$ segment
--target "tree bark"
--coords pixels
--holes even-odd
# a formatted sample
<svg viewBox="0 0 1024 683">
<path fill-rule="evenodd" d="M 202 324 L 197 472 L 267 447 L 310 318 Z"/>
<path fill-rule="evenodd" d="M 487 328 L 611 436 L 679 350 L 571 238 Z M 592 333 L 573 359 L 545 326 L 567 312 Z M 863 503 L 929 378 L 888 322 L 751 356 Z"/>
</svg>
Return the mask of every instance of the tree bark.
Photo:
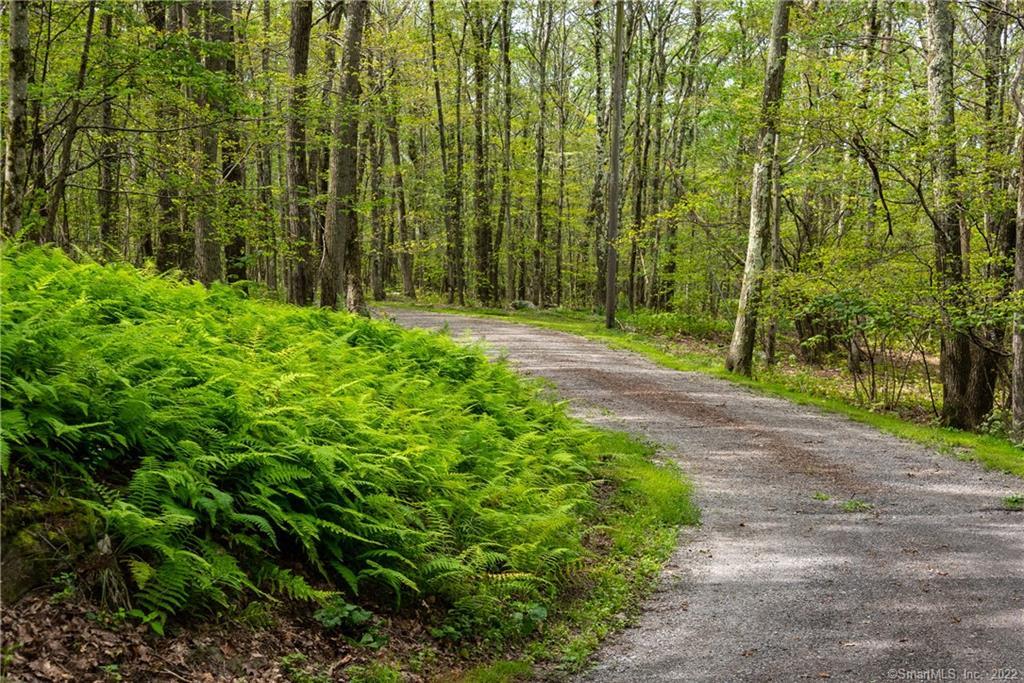
<svg viewBox="0 0 1024 683">
<path fill-rule="evenodd" d="M 113 116 L 112 95 L 105 91 L 101 107 L 102 140 L 99 149 L 99 187 L 97 199 L 99 211 L 100 243 L 101 253 L 104 259 L 110 260 L 116 257 L 117 251 L 114 244 L 116 228 L 115 224 L 116 216 L 115 167 L 117 152 L 113 137 Z M 101 19 L 101 24 L 104 40 L 103 51 L 109 51 L 113 37 L 113 14 L 109 11 L 105 11 Z"/>
<path fill-rule="evenodd" d="M 535 152 L 535 187 L 533 265 L 533 303 L 542 307 L 545 303 L 546 289 L 545 254 L 547 240 L 544 211 L 545 146 L 547 90 L 547 58 L 550 40 L 553 11 L 551 3 L 543 0 L 537 5 L 538 17 L 537 35 L 538 49 L 537 65 L 538 69 L 538 96 L 539 106 L 536 135 Z"/>
<path fill-rule="evenodd" d="M 361 44 L 369 7 L 365 0 L 347 0 L 348 21 L 345 32 L 343 97 L 342 105 L 351 119 L 348 123 L 350 127 L 343 136 L 345 148 L 352 151 L 351 160 L 343 157 L 342 161 L 351 165 L 351 173 L 343 174 L 344 183 L 339 184 L 339 190 L 343 199 L 341 227 L 344 235 L 344 267 L 346 286 L 346 308 L 350 312 L 369 317 L 363 291 L 361 273 L 361 245 L 359 235 L 358 214 L 356 210 L 357 192 L 356 153 L 359 118 Z"/>
<path fill-rule="evenodd" d="M 1008 144 L 1009 127 L 1004 122 L 1002 105 L 1005 93 L 1002 87 L 1003 59 L 1002 39 L 1006 18 L 1003 9 L 993 0 L 982 2 L 985 36 L 983 62 L 985 94 L 984 105 L 984 134 L 986 186 L 984 192 L 985 200 L 984 231 L 995 266 L 989 268 L 988 275 L 1002 279 L 1006 283 L 997 296 L 1002 298 L 1008 295 L 1012 287 L 1013 233 L 1014 212 L 1008 184 L 999 168 L 998 158 L 1013 144 Z M 996 387 L 1001 363 L 1001 350 L 1005 341 L 1005 324 L 979 326 L 974 331 L 975 344 L 971 348 L 972 359 L 965 403 L 969 410 L 968 424 L 979 425 L 994 407 Z"/>
<path fill-rule="evenodd" d="M 273 182 L 272 173 L 272 146 L 267 142 L 262 142 L 259 149 L 257 165 L 259 189 L 259 205 L 263 212 L 262 223 L 264 227 L 261 236 L 261 250 L 269 248 L 269 254 L 264 255 L 263 261 L 265 265 L 265 283 L 270 292 L 276 292 L 278 287 L 278 256 L 279 222 L 271 188 Z M 262 112 L 264 120 L 260 125 L 261 133 L 267 136 L 271 114 L 270 55 L 270 35 L 271 13 L 270 0 L 263 0 L 261 8 L 262 21 L 261 34 L 263 44 L 260 50 L 261 75 L 264 80 L 262 96 Z"/>
<path fill-rule="evenodd" d="M 48 203 L 45 227 L 38 237 L 39 241 L 43 243 L 54 242 L 57 238 L 55 229 L 61 203 L 64 199 L 67 176 L 70 170 L 73 144 L 78 131 L 78 121 L 82 108 L 81 93 L 84 87 L 88 68 L 96 5 L 95 1 L 89 3 L 87 21 L 75 89 L 71 96 L 72 100 L 62 143 L 60 165 L 54 180 Z"/>
<path fill-rule="evenodd" d="M 4 234 L 12 237 L 18 235 L 22 228 L 24 198 L 27 193 L 29 136 L 28 130 L 27 91 L 31 60 L 29 40 L 29 2 L 11 0 L 8 4 L 9 26 L 9 50 L 7 120 L 3 200 Z"/>
<path fill-rule="evenodd" d="M 402 278 L 403 294 L 407 297 L 415 299 L 416 295 L 413 275 L 414 267 L 407 217 L 407 208 L 400 146 L 399 142 L 400 138 L 397 114 L 398 103 L 392 92 L 387 115 L 386 126 L 392 164 L 392 179 L 397 207 L 399 250 L 399 264 Z"/>
<path fill-rule="evenodd" d="M 620 209 L 619 205 L 622 135 L 622 121 L 624 102 L 624 0 L 615 0 L 614 49 L 614 69 L 612 79 L 611 106 L 611 137 L 608 187 L 606 257 L 606 281 L 605 326 L 610 329 L 615 326 L 615 320 L 618 290 L 617 285 L 617 253 L 616 242 L 618 235 Z"/>
<path fill-rule="evenodd" d="M 368 159 L 370 166 L 371 237 L 370 271 L 371 291 L 374 300 L 381 301 L 385 299 L 386 260 L 386 240 L 381 202 L 382 198 L 382 172 L 384 145 L 384 134 L 372 119 L 366 141 L 369 150 Z"/>
<path fill-rule="evenodd" d="M 473 43 L 474 101 L 473 106 L 474 132 L 474 179 L 475 285 L 477 297 L 484 305 L 494 304 L 496 293 L 492 290 L 490 274 L 492 267 L 492 239 L 491 194 L 489 180 L 489 166 L 488 143 L 485 130 L 487 84 L 490 68 L 489 58 L 490 42 L 490 33 L 485 25 L 486 4 L 473 2 L 464 4 L 465 11 L 472 13 L 471 28 Z"/>
<path fill-rule="evenodd" d="M 774 9 L 761 108 L 761 124 L 752 179 L 749 229 L 747 251 L 735 326 L 726 364 L 727 370 L 746 375 L 751 375 L 753 352 L 765 259 L 769 238 L 772 193 L 771 188 L 772 162 L 776 137 L 778 133 L 778 109 L 783 85 L 786 55 L 788 48 L 788 29 L 791 0 L 777 0 Z"/>
<path fill-rule="evenodd" d="M 289 285 L 288 298 L 292 304 L 307 305 L 313 302 L 313 287 L 311 213 L 307 159 L 307 146 L 304 111 L 308 90 L 306 80 L 312 19 L 312 0 L 294 0 L 291 5 L 291 23 L 289 39 L 289 74 L 291 81 L 291 89 L 286 130 L 287 160 L 287 200 L 290 252 Z"/>
<path fill-rule="evenodd" d="M 606 182 L 605 175 L 605 148 L 607 133 L 607 126 L 604 79 L 604 61 L 605 57 L 603 44 L 604 32 L 602 17 L 604 9 L 600 0 L 593 0 L 593 39 L 595 70 L 595 107 L 596 129 L 595 172 L 590 201 L 591 232 L 594 240 L 595 273 L 594 303 L 598 309 L 606 305 L 606 271 L 605 234 L 607 227 L 605 197 Z"/>
<path fill-rule="evenodd" d="M 171 178 L 171 169 L 162 164 L 159 174 L 160 181 L 157 200 L 160 218 L 157 230 L 158 243 L 156 253 L 156 267 L 161 272 L 184 268 L 182 232 L 180 228 L 179 211 L 174 202 L 174 184 Z M 159 32 L 175 33 L 181 30 L 180 7 L 176 5 L 160 6 L 151 19 L 154 27 Z M 159 131 L 156 135 L 156 142 L 162 153 L 166 153 L 174 138 L 174 134 Z M 173 120 L 173 113 L 170 106 L 162 102 L 156 107 L 160 120 Z"/>
<path fill-rule="evenodd" d="M 362 36 L 369 4 L 363 0 L 346 0 L 347 23 L 344 36 L 344 54 L 339 77 L 340 93 L 332 124 L 329 175 L 328 203 L 325 218 L 325 233 L 321 288 L 321 307 L 337 308 L 343 284 L 346 289 L 346 309 L 352 312 L 368 315 L 361 284 L 357 204 L 357 177 L 360 83 L 359 77 Z"/>
<path fill-rule="evenodd" d="M 450 246 L 453 264 L 453 274 L 454 294 L 459 305 L 464 305 L 466 284 L 465 269 L 465 241 L 463 217 L 464 160 L 465 156 L 462 112 L 464 77 L 463 53 L 466 33 L 466 23 L 464 17 L 459 46 L 456 51 L 455 123 L 455 165 L 453 181 L 451 187 L 451 204 L 453 208 L 452 222 L 453 238 Z"/>
<path fill-rule="evenodd" d="M 499 216 L 500 224 L 495 233 L 495 242 L 492 252 L 490 279 L 492 291 L 497 298 L 498 288 L 498 259 L 504 234 L 507 254 L 506 299 L 510 302 L 514 297 L 514 275 L 512 266 L 511 217 L 511 104 L 512 100 L 510 47 L 511 37 L 511 0 L 503 0 L 501 14 L 501 52 L 503 84 L 502 89 L 503 98 L 502 117 L 502 167 Z"/>
<path fill-rule="evenodd" d="M 1024 52 L 1018 56 L 1016 71 L 1011 91 L 1017 108 L 1017 152 L 1019 164 L 1017 178 L 1017 193 L 1013 290 L 1013 296 L 1024 297 Z M 1010 385 L 1011 393 L 1011 430 L 1018 441 L 1024 441 L 1024 312 L 1018 309 L 1014 314 L 1012 321 L 1012 364 Z"/>
<path fill-rule="evenodd" d="M 243 196 L 245 181 L 245 170 L 241 140 L 237 126 L 227 125 L 221 143 L 221 161 L 224 192 L 226 196 L 226 219 L 224 229 L 226 239 L 224 250 L 227 282 L 234 282 L 247 279 L 246 239 L 242 228 L 244 205 Z M 235 34 L 232 12 L 233 0 L 214 0 L 214 39 L 227 45 L 222 65 L 224 74 L 233 82 L 237 77 L 237 68 L 234 53 Z M 228 113 L 225 107 L 223 113 Z"/>
<path fill-rule="evenodd" d="M 200 154 L 198 161 L 197 177 L 207 176 L 208 182 L 201 185 L 205 190 L 205 196 L 197 202 L 195 211 L 194 232 L 196 276 L 205 286 L 222 278 L 221 242 L 213 223 L 213 211 L 220 186 L 217 164 L 219 144 L 219 124 L 210 121 L 201 127 L 199 144 Z M 203 6 L 198 2 L 193 5 L 195 13 L 191 20 L 196 22 L 194 27 L 198 28 L 200 11 L 207 11 L 206 22 L 206 38 L 212 42 L 222 42 L 225 38 L 219 16 L 209 12 L 210 8 L 218 11 L 219 7 L 199 9 Z M 210 119 L 218 118 L 223 106 L 221 101 L 211 99 L 208 92 L 202 91 L 198 99 L 200 106 L 207 110 L 202 114 Z M 226 61 L 217 50 L 206 56 L 206 69 L 213 72 L 224 72 Z M 227 3 L 230 14 L 230 0 L 219 0 L 220 3 Z"/>
<path fill-rule="evenodd" d="M 436 25 L 434 4 L 433 0 L 428 0 L 429 25 L 432 75 L 438 123 L 439 144 L 444 182 L 444 200 L 443 214 L 446 234 L 445 265 L 445 289 L 447 293 L 448 303 L 453 303 L 458 281 L 456 274 L 456 254 L 454 253 L 457 213 L 456 203 L 453 195 L 455 186 L 449 162 L 448 149 L 443 104 L 441 93 L 436 42 Z"/>
<path fill-rule="evenodd" d="M 1011 416 L 1012 430 L 1018 440 L 1024 440 L 1024 312 L 1018 310 L 1014 315 L 1012 325 L 1012 349 L 1013 359 L 1011 377 Z M 1018 173 L 1018 192 L 1016 216 L 1015 255 L 1015 262 L 1013 286 L 1016 296 L 1020 297 L 1024 296 L 1024 108 L 1018 115 L 1018 153 L 1020 163 Z M 1024 65 L 1024 55 L 1019 62 Z"/>
<path fill-rule="evenodd" d="M 967 428 L 973 427 L 968 392 L 971 363 L 970 337 L 959 329 L 955 318 L 962 309 L 963 257 L 964 245 L 960 235 L 962 209 L 955 190 L 958 173 L 956 157 L 953 69 L 953 39 L 954 23 L 950 0 L 928 0 L 926 6 L 928 30 L 927 78 L 930 115 L 930 133 L 934 151 L 934 220 L 935 263 L 942 309 L 943 329 L 940 350 L 940 370 L 943 387 L 942 422 L 948 426 Z"/>
</svg>

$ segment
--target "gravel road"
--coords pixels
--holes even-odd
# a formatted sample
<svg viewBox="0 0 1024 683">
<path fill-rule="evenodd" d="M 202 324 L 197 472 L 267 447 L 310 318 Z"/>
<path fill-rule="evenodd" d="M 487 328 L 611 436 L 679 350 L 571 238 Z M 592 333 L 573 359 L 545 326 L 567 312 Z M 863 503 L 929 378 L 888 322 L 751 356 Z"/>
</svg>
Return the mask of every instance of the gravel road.
<svg viewBox="0 0 1024 683">
<path fill-rule="evenodd" d="M 1024 513 L 1001 510 L 1001 498 L 1024 490 L 1021 479 L 987 471 L 834 415 L 759 395 L 719 379 L 661 368 L 640 356 L 560 332 L 486 319 L 390 309 L 385 313 L 408 327 L 440 328 L 447 325 L 454 337 L 482 338 L 525 374 L 547 378 L 580 416 L 595 424 L 634 433 L 658 443 L 693 478 L 704 521 L 700 528 L 687 531 L 636 625 L 607 640 L 581 681 L 642 683 L 647 681 L 938 680 L 1024 680 Z"/>
</svg>

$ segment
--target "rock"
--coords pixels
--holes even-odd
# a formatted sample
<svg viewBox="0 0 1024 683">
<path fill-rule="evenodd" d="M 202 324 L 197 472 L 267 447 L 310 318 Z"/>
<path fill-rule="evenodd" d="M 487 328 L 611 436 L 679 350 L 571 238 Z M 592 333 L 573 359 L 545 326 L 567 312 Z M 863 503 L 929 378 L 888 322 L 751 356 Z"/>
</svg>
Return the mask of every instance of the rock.
<svg viewBox="0 0 1024 683">
<path fill-rule="evenodd" d="M 35 501 L 5 508 L 2 529 L 0 567 L 0 603 L 10 605 L 32 589 L 49 582 L 55 574 L 70 567 L 75 560 L 81 557 L 92 544 L 96 519 L 94 514 L 75 501 L 67 498 L 56 498 L 46 501 Z"/>
</svg>

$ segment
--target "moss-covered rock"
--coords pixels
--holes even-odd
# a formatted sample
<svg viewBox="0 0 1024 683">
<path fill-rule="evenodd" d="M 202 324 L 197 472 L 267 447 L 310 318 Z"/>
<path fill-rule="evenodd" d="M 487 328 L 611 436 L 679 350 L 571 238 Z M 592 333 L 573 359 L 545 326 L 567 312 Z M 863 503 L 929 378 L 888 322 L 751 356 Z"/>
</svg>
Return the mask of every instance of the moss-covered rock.
<svg viewBox="0 0 1024 683">
<path fill-rule="evenodd" d="M 63 498 L 29 502 L 11 506 L 4 510 L 0 543 L 0 599 L 5 606 L 13 603 L 29 591 L 48 582 L 54 574 L 64 570 L 92 547 L 96 519 L 92 513 L 74 500 Z"/>
</svg>

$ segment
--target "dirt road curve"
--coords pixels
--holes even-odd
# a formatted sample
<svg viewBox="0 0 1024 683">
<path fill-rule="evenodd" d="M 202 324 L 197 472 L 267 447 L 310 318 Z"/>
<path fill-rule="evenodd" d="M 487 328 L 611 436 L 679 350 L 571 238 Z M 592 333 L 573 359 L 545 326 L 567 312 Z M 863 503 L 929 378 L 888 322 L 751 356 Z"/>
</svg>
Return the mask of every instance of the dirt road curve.
<svg viewBox="0 0 1024 683">
<path fill-rule="evenodd" d="M 1024 680 L 1024 514 L 1002 511 L 1001 498 L 1024 489 L 1021 479 L 989 472 L 836 416 L 762 396 L 706 376 L 663 369 L 641 357 L 571 335 L 496 321 L 391 309 L 386 312 L 404 326 L 434 328 L 448 324 L 454 337 L 480 337 L 504 353 L 522 372 L 549 378 L 578 414 L 593 423 L 633 432 L 659 443 L 694 478 L 704 526 L 687 533 L 637 625 L 610 639 L 583 680 L 599 682 L 853 680 Z M 844 511 L 843 503 L 856 499 L 872 506 L 869 510 Z"/>
</svg>

